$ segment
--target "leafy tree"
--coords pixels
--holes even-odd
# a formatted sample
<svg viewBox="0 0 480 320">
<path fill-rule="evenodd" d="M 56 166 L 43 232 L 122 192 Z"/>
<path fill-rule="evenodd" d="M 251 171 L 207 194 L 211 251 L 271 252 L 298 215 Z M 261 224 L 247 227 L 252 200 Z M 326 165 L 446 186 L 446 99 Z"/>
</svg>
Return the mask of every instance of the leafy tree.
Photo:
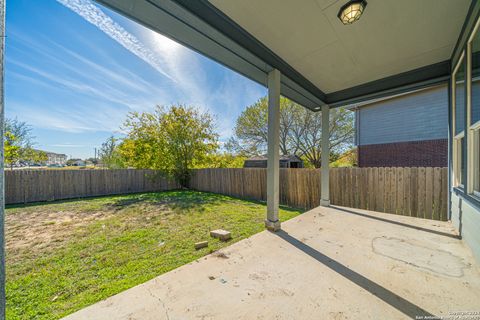
<svg viewBox="0 0 480 320">
<path fill-rule="evenodd" d="M 353 148 L 349 150 L 342 154 L 338 155 L 338 157 L 335 161 L 330 164 L 331 167 L 349 167 L 356 166 L 358 165 L 357 152 L 355 148 Z"/>
<path fill-rule="evenodd" d="M 119 152 L 125 160 L 127 165 L 138 168 L 149 168 L 162 170 L 177 180 L 182 186 L 186 187 L 188 183 L 191 169 L 203 166 L 207 163 L 209 158 L 218 148 L 218 135 L 214 130 L 213 117 L 208 113 L 201 113 L 198 109 L 181 105 L 174 105 L 169 108 L 157 106 L 154 112 L 130 113 L 124 124 L 124 128 L 127 132 L 127 136 L 119 147 Z"/>
<path fill-rule="evenodd" d="M 114 136 L 110 136 L 102 145 L 99 151 L 99 156 L 100 162 L 104 164 L 107 167 L 111 169 L 120 168 L 124 167 L 121 155 L 119 151 L 119 145 L 120 139 L 115 138 Z"/>
<path fill-rule="evenodd" d="M 17 118 L 13 119 L 6 118 L 5 121 L 5 132 L 11 133 L 15 138 L 15 145 L 20 147 L 22 149 L 31 149 L 33 146 L 34 138 L 31 133 L 32 129 L 30 125 L 25 122 L 19 121 Z"/>
<path fill-rule="evenodd" d="M 216 153 L 209 156 L 208 160 L 207 167 L 212 168 L 242 168 L 246 159 L 246 157 L 245 157 L 234 155 L 230 153 L 225 152 L 223 153 Z"/>
<path fill-rule="evenodd" d="M 281 96 L 280 103 L 280 152 L 285 155 L 294 154 L 309 162 L 313 167 L 321 167 L 321 138 L 322 120 L 321 113 L 312 112 Z M 267 98 L 263 98 L 245 109 L 237 120 L 233 136 L 226 145 L 227 150 L 242 155 L 254 155 L 263 154 L 267 152 L 268 104 Z M 331 161 L 351 147 L 353 141 L 354 127 L 354 114 L 348 110 L 340 108 L 330 110 L 330 137 Z"/>
<path fill-rule="evenodd" d="M 5 135 L 4 137 L 5 161 L 12 168 L 15 163 L 20 162 L 45 162 L 48 158 L 45 152 L 33 149 L 34 139 L 31 133 L 31 127 L 26 122 L 22 122 L 15 118 L 16 119 L 5 119 Z"/>
<path fill-rule="evenodd" d="M 48 159 L 47 153 L 43 151 L 37 150 L 30 148 L 21 149 L 23 150 L 21 161 L 22 160 L 37 163 L 43 163 L 47 161 Z"/>
<path fill-rule="evenodd" d="M 4 159 L 6 164 L 13 168 L 13 165 L 18 161 L 20 152 L 20 146 L 16 145 L 18 138 L 14 136 L 11 132 L 7 131 L 5 132 L 4 153 Z"/>
</svg>

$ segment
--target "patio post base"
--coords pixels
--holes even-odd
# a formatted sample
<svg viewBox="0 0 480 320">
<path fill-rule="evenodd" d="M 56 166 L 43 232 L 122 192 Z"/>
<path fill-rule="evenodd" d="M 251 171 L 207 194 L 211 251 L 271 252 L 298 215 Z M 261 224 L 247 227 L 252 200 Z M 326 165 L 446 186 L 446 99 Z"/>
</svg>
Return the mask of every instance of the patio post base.
<svg viewBox="0 0 480 320">
<path fill-rule="evenodd" d="M 322 199 L 320 201 L 320 206 L 322 206 L 326 207 L 330 206 L 330 200 L 326 200 Z"/>
<path fill-rule="evenodd" d="M 265 221 L 265 226 L 267 229 L 267 230 L 275 232 L 281 230 L 281 224 L 280 220 L 275 221 L 271 221 L 267 219 Z"/>
</svg>

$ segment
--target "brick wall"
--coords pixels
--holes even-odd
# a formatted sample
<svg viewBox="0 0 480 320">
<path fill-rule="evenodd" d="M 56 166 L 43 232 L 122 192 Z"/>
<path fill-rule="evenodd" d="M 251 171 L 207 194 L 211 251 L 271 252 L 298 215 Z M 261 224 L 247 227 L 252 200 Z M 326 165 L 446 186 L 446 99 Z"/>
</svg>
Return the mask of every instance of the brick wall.
<svg viewBox="0 0 480 320">
<path fill-rule="evenodd" d="M 448 144 L 447 139 L 440 139 L 438 140 L 414 141 L 383 144 L 365 145 L 358 146 L 358 161 L 359 167 L 446 167 L 448 164 Z"/>
</svg>

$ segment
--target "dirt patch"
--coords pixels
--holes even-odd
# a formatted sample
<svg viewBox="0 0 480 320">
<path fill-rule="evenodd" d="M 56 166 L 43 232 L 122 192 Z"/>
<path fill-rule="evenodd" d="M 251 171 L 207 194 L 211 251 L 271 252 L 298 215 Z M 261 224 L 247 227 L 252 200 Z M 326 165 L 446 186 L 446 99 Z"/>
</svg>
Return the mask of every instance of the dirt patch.
<svg viewBox="0 0 480 320">
<path fill-rule="evenodd" d="M 86 212 L 56 211 L 29 211 L 6 215 L 6 250 L 11 253 L 20 250 L 39 248 L 56 247 L 68 239 L 72 232 L 77 228 L 88 224 L 94 220 L 96 221 L 110 217 L 114 213 L 110 211 Z"/>
<path fill-rule="evenodd" d="M 6 214 L 6 248 L 9 255 L 9 260 L 13 262 L 25 253 L 29 252 L 36 256 L 40 255 L 47 250 L 49 251 L 63 246 L 64 244 L 72 239 L 74 234 L 85 232 L 85 229 L 90 223 L 102 221 L 117 215 L 123 223 L 122 227 L 147 225 L 151 224 L 154 218 L 159 218 L 160 223 L 165 223 L 170 217 L 173 212 L 166 203 L 160 204 L 143 203 L 139 201 L 124 201 L 120 204 L 112 205 L 107 205 L 100 209 L 95 211 L 76 208 L 57 210 L 51 208 L 38 206 L 38 210 L 33 210 L 17 211 L 15 214 Z"/>
</svg>

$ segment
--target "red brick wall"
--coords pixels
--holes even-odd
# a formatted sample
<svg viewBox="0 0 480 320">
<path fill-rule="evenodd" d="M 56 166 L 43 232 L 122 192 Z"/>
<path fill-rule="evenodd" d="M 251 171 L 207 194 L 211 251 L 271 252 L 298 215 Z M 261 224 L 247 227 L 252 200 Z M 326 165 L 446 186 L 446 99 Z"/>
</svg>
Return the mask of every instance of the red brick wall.
<svg viewBox="0 0 480 320">
<path fill-rule="evenodd" d="M 447 139 L 441 139 L 439 140 L 415 141 L 384 144 L 366 145 L 358 146 L 358 163 L 359 167 L 446 167 L 448 164 L 448 144 Z"/>
</svg>

